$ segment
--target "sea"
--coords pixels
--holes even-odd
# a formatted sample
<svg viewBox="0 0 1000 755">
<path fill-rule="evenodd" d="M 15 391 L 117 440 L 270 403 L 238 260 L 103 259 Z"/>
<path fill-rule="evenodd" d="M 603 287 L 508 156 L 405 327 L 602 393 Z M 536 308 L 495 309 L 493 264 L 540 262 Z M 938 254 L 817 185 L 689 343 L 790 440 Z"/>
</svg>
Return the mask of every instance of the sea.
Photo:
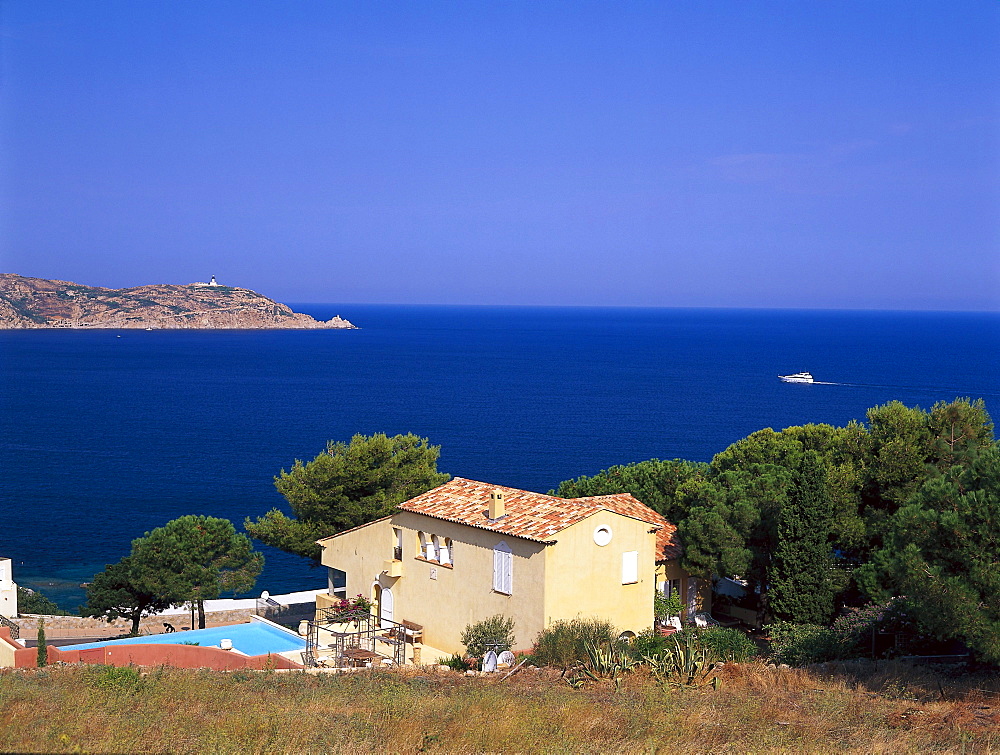
<svg viewBox="0 0 1000 755">
<path fill-rule="evenodd" d="M 0 331 L 0 556 L 13 559 L 15 582 L 40 590 L 69 610 L 85 602 L 83 583 L 128 553 L 132 540 L 180 515 L 201 514 L 230 518 L 238 527 L 274 507 L 289 511 L 273 484 L 276 473 L 321 452 L 329 440 L 348 441 L 354 433 L 415 433 L 442 447 L 438 469 L 451 474 L 546 493 L 562 481 L 619 464 L 654 458 L 704 461 L 758 428 L 864 420 L 867 408 L 893 400 L 925 408 L 958 397 L 983 398 L 993 417 L 1000 417 L 1000 313 L 973 313 L 633 308 L 461 307 L 301 304 L 292 307 L 324 320 L 338 313 L 360 326 L 358 330 L 242 331 L 48 330 Z M 255 588 L 276 594 L 325 586 L 325 572 L 303 559 L 260 545 L 267 562 Z M 777 375 L 809 370 L 821 384 L 786 384 Z"/>
</svg>

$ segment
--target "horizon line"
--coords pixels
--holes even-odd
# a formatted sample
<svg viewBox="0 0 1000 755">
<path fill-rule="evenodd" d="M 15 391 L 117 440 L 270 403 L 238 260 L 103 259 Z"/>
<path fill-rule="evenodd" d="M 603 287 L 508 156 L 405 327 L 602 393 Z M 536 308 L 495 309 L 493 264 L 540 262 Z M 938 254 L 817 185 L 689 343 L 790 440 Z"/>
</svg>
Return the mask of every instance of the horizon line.
<svg viewBox="0 0 1000 755">
<path fill-rule="evenodd" d="M 867 307 L 812 307 L 769 305 L 678 305 L 630 304 L 536 304 L 522 303 L 518 304 L 502 303 L 486 304 L 482 303 L 384 302 L 344 302 L 296 301 L 290 299 L 282 302 L 289 306 L 362 306 L 407 307 L 504 308 L 563 309 L 647 309 L 722 310 L 783 311 L 819 312 L 860 312 L 967 314 L 1000 314 L 1000 309 L 940 309 L 936 308 L 918 309 Z"/>
</svg>

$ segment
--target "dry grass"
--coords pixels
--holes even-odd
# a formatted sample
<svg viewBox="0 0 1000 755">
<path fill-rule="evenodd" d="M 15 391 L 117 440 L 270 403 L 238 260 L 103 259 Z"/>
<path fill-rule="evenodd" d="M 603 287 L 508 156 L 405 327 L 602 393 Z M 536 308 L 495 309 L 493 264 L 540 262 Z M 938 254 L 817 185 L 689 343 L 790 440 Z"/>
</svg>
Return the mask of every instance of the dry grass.
<svg viewBox="0 0 1000 755">
<path fill-rule="evenodd" d="M 453 674 L 378 672 L 336 676 L 258 672 L 207 672 L 161 669 L 145 674 L 94 667 L 68 667 L 7 672 L 0 675 L 0 750 L 22 752 L 446 752 L 699 753 L 800 752 L 875 753 L 1000 751 L 1000 698 L 995 679 L 980 677 L 947 678 L 894 666 L 855 672 L 780 671 L 753 664 L 725 667 L 719 691 L 662 689 L 640 674 L 630 678 L 619 693 L 604 685 L 573 691 L 552 672 L 527 671 L 503 683 Z"/>
</svg>

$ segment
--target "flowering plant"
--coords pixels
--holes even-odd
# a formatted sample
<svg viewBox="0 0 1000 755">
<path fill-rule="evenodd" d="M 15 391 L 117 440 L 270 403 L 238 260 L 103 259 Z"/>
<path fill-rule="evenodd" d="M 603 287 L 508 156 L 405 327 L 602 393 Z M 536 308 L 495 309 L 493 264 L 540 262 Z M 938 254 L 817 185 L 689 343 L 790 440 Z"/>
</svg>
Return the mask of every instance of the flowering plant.
<svg viewBox="0 0 1000 755">
<path fill-rule="evenodd" d="M 332 618 L 337 619 L 340 615 L 351 614 L 360 611 L 369 612 L 373 604 L 362 595 L 358 594 L 355 598 L 351 599 L 344 598 L 331 605 L 329 610 L 332 612 Z"/>
<path fill-rule="evenodd" d="M 854 609 L 836 619 L 833 624 L 833 628 L 839 639 L 847 648 L 852 648 L 866 641 L 870 641 L 871 633 L 880 629 L 886 617 L 887 611 L 891 604 L 882 605 L 870 604 L 862 608 Z"/>
</svg>

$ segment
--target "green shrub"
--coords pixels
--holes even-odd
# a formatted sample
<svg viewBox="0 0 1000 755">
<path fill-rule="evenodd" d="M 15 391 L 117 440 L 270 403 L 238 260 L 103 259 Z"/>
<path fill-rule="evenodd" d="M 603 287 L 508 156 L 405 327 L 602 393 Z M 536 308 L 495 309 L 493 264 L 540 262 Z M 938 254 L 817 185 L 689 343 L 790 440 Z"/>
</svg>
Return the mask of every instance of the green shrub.
<svg viewBox="0 0 1000 755">
<path fill-rule="evenodd" d="M 587 661 L 589 657 L 586 647 L 587 642 L 592 646 L 601 646 L 615 642 L 617 635 L 615 628 L 610 622 L 598 619 L 575 619 L 570 621 L 559 621 L 542 630 L 536 639 L 532 654 L 535 665 L 566 668 L 576 663 Z"/>
<path fill-rule="evenodd" d="M 142 675 L 136 668 L 132 667 L 99 666 L 97 670 L 93 672 L 90 681 L 94 687 L 113 693 L 133 693 L 139 691 L 143 683 Z"/>
<path fill-rule="evenodd" d="M 494 650 L 498 653 L 512 648 L 516 640 L 514 633 L 514 620 L 498 614 L 477 623 L 466 626 L 460 638 L 468 653 L 471 657 L 482 658 L 490 650 Z"/>
<path fill-rule="evenodd" d="M 712 650 L 715 656 L 721 661 L 743 663 L 755 657 L 759 654 L 757 645 L 743 632 L 735 628 L 710 627 L 698 629 L 696 633 L 703 644 Z"/>
<path fill-rule="evenodd" d="M 834 660 L 842 656 L 843 649 L 838 634 L 831 628 L 808 624 L 796 624 L 789 622 L 779 621 L 764 627 L 771 639 L 771 657 L 776 662 L 797 666 Z"/>
<path fill-rule="evenodd" d="M 456 671 L 464 672 L 475 668 L 477 664 L 473 660 L 464 658 L 458 654 L 453 654 L 451 657 L 441 662 L 441 665 L 447 666 Z"/>
<path fill-rule="evenodd" d="M 31 589 L 18 586 L 17 590 L 18 614 L 25 614 L 48 615 L 71 615 L 66 611 L 61 609 L 51 600 L 40 592 Z"/>
<path fill-rule="evenodd" d="M 641 660 L 646 657 L 654 657 L 663 653 L 667 647 L 667 638 L 663 636 L 658 635 L 651 630 L 646 630 L 635 637 L 628 647 L 628 651 L 632 657 Z"/>
</svg>

